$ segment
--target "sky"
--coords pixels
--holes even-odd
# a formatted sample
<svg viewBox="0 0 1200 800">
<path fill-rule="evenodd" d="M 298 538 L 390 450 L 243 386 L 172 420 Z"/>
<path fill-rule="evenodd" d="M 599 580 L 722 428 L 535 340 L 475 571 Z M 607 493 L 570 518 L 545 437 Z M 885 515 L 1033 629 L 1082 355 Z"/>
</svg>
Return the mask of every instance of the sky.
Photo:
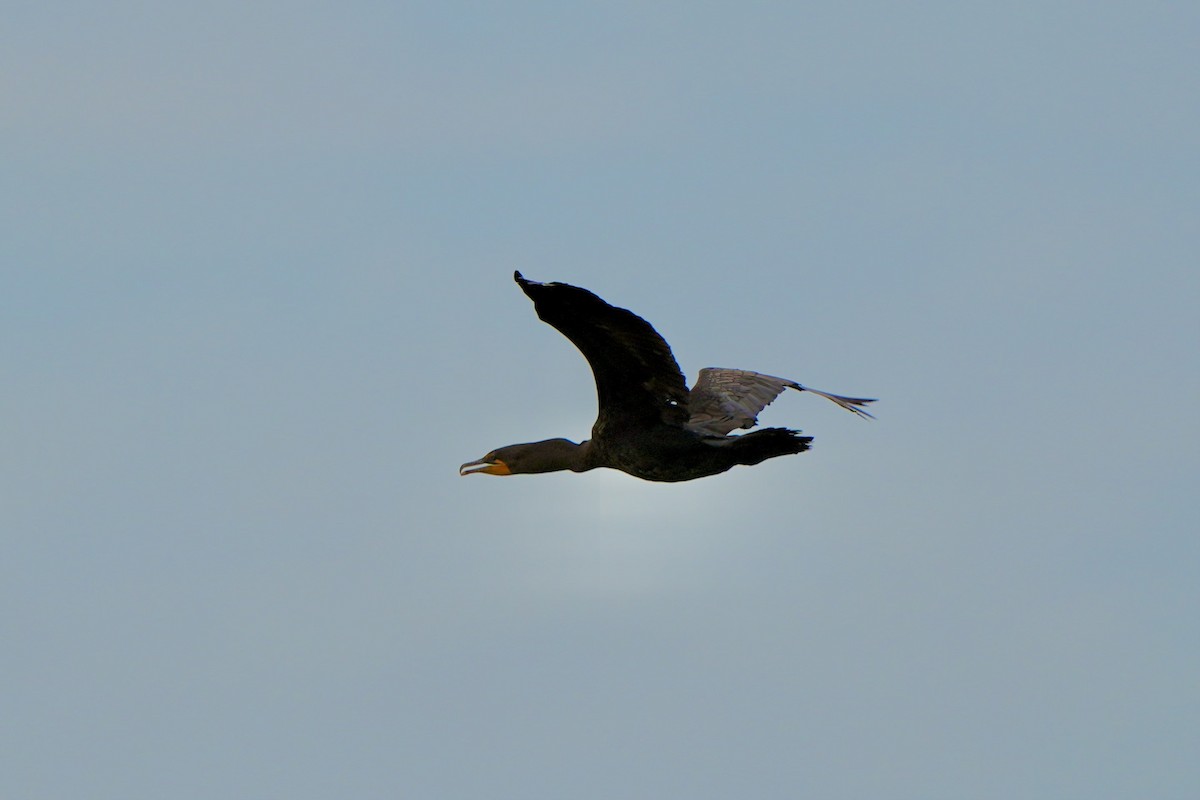
<svg viewBox="0 0 1200 800">
<path fill-rule="evenodd" d="M 1200 515 L 1196 511 L 1200 333 L 1200 150 L 1200 7 L 1176 2 L 908 3 L 138 3 L 15 3 L 0 48 L 0 365 L 0 794 L 7 798 L 828 798 L 1194 798 L 1200 790 Z M 457 465 L 510 442 L 587 437 L 596 406 L 587 364 L 512 284 L 511 273 L 581 285 L 647 318 L 668 340 L 689 379 L 706 365 L 754 369 L 836 392 L 881 398 L 865 422 L 813 396 L 788 392 L 760 418 L 816 437 L 812 452 L 678 485 L 648 484 L 616 472 L 459 478 Z"/>
</svg>

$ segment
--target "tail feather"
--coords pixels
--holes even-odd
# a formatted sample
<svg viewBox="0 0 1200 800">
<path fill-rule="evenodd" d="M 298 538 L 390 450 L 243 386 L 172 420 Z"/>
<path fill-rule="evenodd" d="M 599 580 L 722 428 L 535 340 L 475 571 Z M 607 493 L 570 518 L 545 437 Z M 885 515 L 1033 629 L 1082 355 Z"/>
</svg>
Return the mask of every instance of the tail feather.
<svg viewBox="0 0 1200 800">
<path fill-rule="evenodd" d="M 729 441 L 728 448 L 738 455 L 738 463 L 745 465 L 754 465 L 773 457 L 803 453 L 811 448 L 812 437 L 802 435 L 799 431 L 782 428 L 765 428 L 753 432 L 734 437 Z"/>
</svg>

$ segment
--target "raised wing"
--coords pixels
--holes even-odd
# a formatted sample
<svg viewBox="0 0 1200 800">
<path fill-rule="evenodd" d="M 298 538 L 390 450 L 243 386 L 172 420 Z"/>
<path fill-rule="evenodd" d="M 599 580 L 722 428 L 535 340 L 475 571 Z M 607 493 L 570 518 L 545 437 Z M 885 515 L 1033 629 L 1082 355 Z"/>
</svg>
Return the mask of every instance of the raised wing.
<svg viewBox="0 0 1200 800">
<path fill-rule="evenodd" d="M 758 414 L 787 388 L 810 392 L 826 398 L 860 416 L 868 418 L 873 416 L 860 407 L 874 400 L 841 396 L 809 388 L 794 381 L 745 370 L 718 368 L 706 368 L 701 370 L 696 384 L 691 391 L 688 403 L 690 419 L 686 426 L 698 432 L 716 435 L 725 435 L 738 428 L 750 428 L 756 424 Z"/>
<path fill-rule="evenodd" d="M 555 328 L 572 342 L 588 361 L 595 379 L 599 409 L 592 436 L 599 436 L 608 428 L 664 422 L 683 426 L 687 420 L 688 394 L 684 377 L 667 343 L 644 319 L 625 309 L 612 306 L 588 290 L 562 283 L 541 283 L 527 280 L 517 271 L 513 277 L 533 302 L 539 318 Z"/>
</svg>

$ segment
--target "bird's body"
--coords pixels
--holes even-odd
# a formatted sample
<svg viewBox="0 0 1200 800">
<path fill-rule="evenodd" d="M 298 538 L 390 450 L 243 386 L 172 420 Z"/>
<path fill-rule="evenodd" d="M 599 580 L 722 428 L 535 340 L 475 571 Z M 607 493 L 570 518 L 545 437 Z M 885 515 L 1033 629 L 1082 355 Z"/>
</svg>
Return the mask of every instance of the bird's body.
<svg viewBox="0 0 1200 800">
<path fill-rule="evenodd" d="M 460 474 L 482 473 L 503 475 L 568 470 L 580 472 L 600 467 L 614 468 L 649 481 L 677 482 L 718 474 L 738 465 L 752 465 L 774 457 L 807 451 L 812 438 L 790 429 L 767 428 L 736 436 L 729 435 L 733 429 L 753 427 L 759 412 L 786 388 L 816 393 L 859 415 L 870 417 L 861 407 L 872 400 L 830 394 L 805 387 L 793 381 L 744 370 L 705 368 L 690 392 L 666 341 L 644 320 L 626 309 L 615 308 L 585 289 L 564 284 L 527 281 L 517 272 L 514 279 L 534 302 L 539 317 L 569 338 L 589 361 L 596 384 L 599 408 L 591 439 L 578 444 L 562 439 L 506 446 L 460 468 Z"/>
</svg>

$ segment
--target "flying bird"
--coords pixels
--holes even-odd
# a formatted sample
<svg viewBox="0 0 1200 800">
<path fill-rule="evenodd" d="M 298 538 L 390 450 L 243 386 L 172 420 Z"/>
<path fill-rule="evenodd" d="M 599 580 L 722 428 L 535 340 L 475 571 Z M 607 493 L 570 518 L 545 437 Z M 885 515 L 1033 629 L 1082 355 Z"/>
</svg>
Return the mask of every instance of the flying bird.
<svg viewBox="0 0 1200 800">
<path fill-rule="evenodd" d="M 863 407 L 872 399 L 848 397 L 819 391 L 787 379 L 739 369 L 703 368 L 691 391 L 667 343 L 648 322 L 628 310 L 612 306 L 588 290 L 566 284 L 533 282 L 514 272 L 514 279 L 533 303 L 538 317 L 568 338 L 589 362 L 595 380 L 599 409 L 590 440 L 576 443 L 564 438 L 504 446 L 460 467 L 460 475 L 476 474 L 507 475 L 564 471 L 582 472 L 601 467 L 613 468 L 648 481 L 678 482 L 722 473 L 737 465 L 753 465 L 774 457 L 808 451 L 812 438 L 795 430 L 772 427 L 732 436 L 732 430 L 753 428 L 761 411 L 787 388 L 819 395 L 863 418 L 872 417 Z"/>
</svg>

